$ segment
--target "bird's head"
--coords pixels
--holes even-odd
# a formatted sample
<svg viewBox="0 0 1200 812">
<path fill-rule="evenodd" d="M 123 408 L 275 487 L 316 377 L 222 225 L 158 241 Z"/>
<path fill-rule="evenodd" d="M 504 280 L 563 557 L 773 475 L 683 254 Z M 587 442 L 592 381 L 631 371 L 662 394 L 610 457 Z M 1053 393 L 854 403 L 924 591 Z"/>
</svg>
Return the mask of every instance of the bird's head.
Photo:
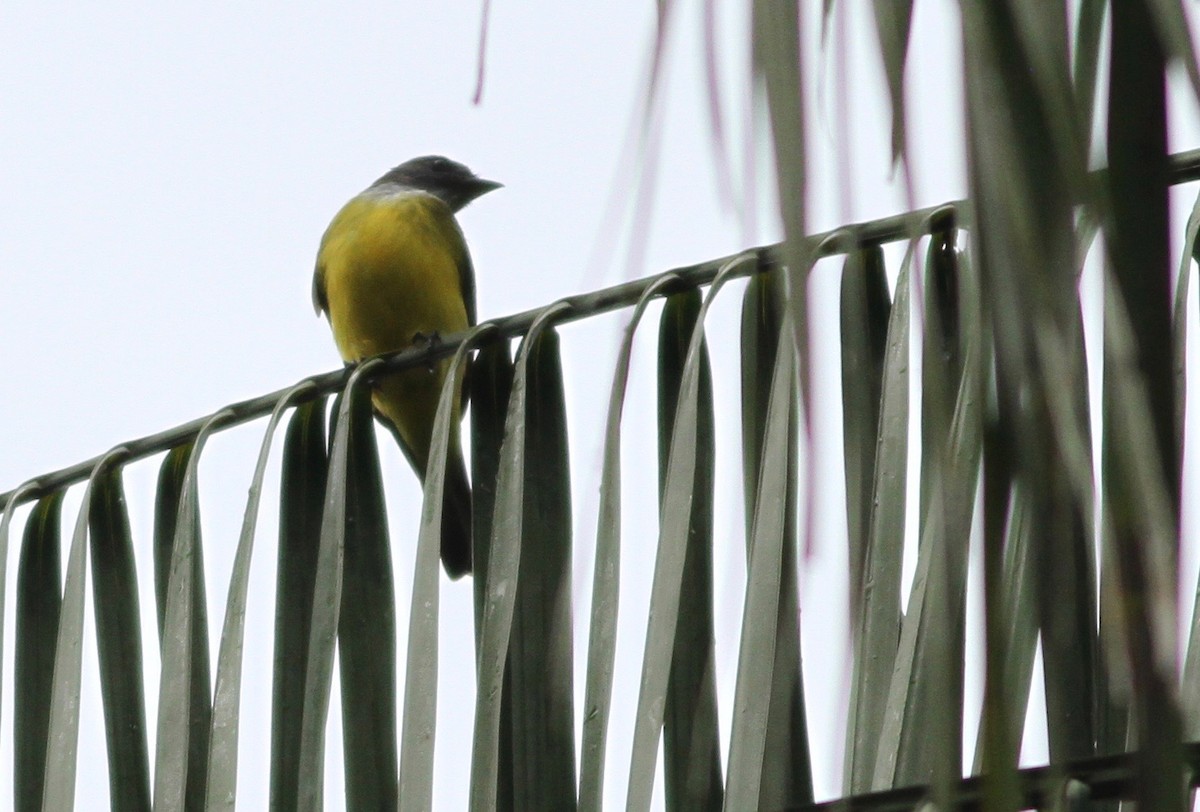
<svg viewBox="0 0 1200 812">
<path fill-rule="evenodd" d="M 455 213 L 475 199 L 502 186 L 500 183 L 480 178 L 462 164 L 442 156 L 437 155 L 414 158 L 392 169 L 375 182 L 372 186 L 393 185 L 416 189 L 432 194 L 446 203 Z"/>
</svg>

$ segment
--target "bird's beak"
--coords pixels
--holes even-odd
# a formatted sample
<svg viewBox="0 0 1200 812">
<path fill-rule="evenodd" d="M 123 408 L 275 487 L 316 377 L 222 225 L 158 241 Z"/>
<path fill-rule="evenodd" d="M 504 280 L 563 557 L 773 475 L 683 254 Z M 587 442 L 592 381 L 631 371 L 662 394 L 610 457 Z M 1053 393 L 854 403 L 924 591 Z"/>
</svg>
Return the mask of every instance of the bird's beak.
<svg viewBox="0 0 1200 812">
<path fill-rule="evenodd" d="M 494 181 L 478 178 L 474 180 L 474 197 L 478 197 L 503 187 L 504 184 Z"/>
</svg>

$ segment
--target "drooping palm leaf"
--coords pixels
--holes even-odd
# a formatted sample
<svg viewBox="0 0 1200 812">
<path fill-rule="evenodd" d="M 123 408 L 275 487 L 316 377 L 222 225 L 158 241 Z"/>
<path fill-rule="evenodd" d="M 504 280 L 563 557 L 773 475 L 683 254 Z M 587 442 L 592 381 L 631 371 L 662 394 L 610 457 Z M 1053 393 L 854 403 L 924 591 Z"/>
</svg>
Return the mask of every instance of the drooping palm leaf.
<svg viewBox="0 0 1200 812">
<path fill-rule="evenodd" d="M 699 419 L 699 389 L 704 317 L 714 297 L 731 273 L 740 264 L 752 262 L 754 257 L 743 257 L 726 264 L 716 276 L 697 317 L 684 366 L 676 415 L 674 421 L 667 475 L 663 493 L 659 542 L 650 600 L 650 618 L 647 630 L 626 805 L 631 812 L 648 809 L 650 805 L 673 648 L 678 617 L 688 530 L 697 469 L 696 442 Z"/>
<path fill-rule="evenodd" d="M 346 469 L 347 476 L 341 600 L 337 631 L 345 773 L 346 805 L 349 809 L 389 809 L 397 804 L 396 638 L 396 602 L 380 465 L 369 401 L 364 395 L 351 405 L 359 411 L 353 415 L 348 442 Z"/>
<path fill-rule="evenodd" d="M 495 808 L 501 786 L 499 782 L 500 754 L 504 749 L 500 737 L 506 666 L 516 607 L 526 506 L 525 491 L 529 449 L 528 432 L 530 357 L 540 335 L 553 319 L 567 309 L 565 305 L 552 305 L 541 313 L 528 332 L 518 353 L 507 413 L 496 486 L 479 647 L 478 693 L 471 773 L 471 804 L 478 808 Z"/>
<path fill-rule="evenodd" d="M 511 677 L 513 784 L 515 809 L 573 809 L 576 802 L 576 773 L 573 684 L 573 642 L 571 630 L 571 500 L 566 418 L 558 335 L 552 326 L 540 334 L 524 354 L 527 372 L 524 429 L 526 433 L 521 554 L 508 664 Z"/>
<path fill-rule="evenodd" d="M 701 339 L 696 397 L 695 469 L 682 578 L 688 588 L 681 593 L 664 714 L 663 747 L 665 796 L 668 810 L 720 810 L 723 794 L 718 730 L 713 619 L 713 576 L 712 563 L 713 525 L 714 430 L 712 380 L 706 344 Z M 661 514 L 674 427 L 687 353 L 696 327 L 702 298 L 697 290 L 688 290 L 668 297 L 660 323 L 658 363 L 659 487 Z"/>
<path fill-rule="evenodd" d="M 365 382 L 380 364 L 376 359 L 359 365 L 351 375 L 339 401 L 335 405 L 328 470 L 324 493 L 312 599 L 312 615 L 304 674 L 304 687 L 299 749 L 298 808 L 306 812 L 319 810 L 322 804 L 325 734 L 332 687 L 334 652 L 340 620 L 345 564 L 345 548 L 351 504 L 351 446 L 358 437 L 355 428 L 372 425 Z"/>
<path fill-rule="evenodd" d="M 606 421 L 595 560 L 589 630 L 588 661 L 584 702 L 583 731 L 580 760 L 579 807 L 586 812 L 600 812 L 603 801 L 603 781 L 608 722 L 612 704 L 612 684 L 616 644 L 616 632 L 619 600 L 621 492 L 620 461 L 620 430 L 635 332 L 650 302 L 666 287 L 678 281 L 674 276 L 665 276 L 639 299 L 627 326 L 618 356 L 618 366 L 613 380 Z"/>
<path fill-rule="evenodd" d="M 225 411 L 206 420 L 194 442 L 165 458 L 159 480 L 160 498 L 155 522 L 156 584 L 161 608 L 160 649 L 163 665 L 159 700 L 154 763 L 154 805 L 159 808 L 198 808 L 205 803 L 211 715 L 209 645 L 199 510 L 198 465 L 206 440 L 230 415 Z M 163 508 L 178 505 L 173 515 Z"/>
<path fill-rule="evenodd" d="M 143 659 L 139 607 L 133 547 L 120 469 L 113 469 L 97 480 L 91 506 L 90 533 L 94 607 L 108 754 L 110 803 L 113 809 L 150 809 L 150 775 L 146 737 L 146 720 L 141 669 Z"/>
<path fill-rule="evenodd" d="M 236 799 L 238 743 L 246 604 L 250 587 L 250 569 L 262 491 L 270 449 L 279 422 L 296 397 L 310 392 L 314 387 L 311 381 L 304 381 L 280 398 L 272 412 L 262 441 L 249 491 L 241 532 L 231 574 L 225 617 L 219 650 L 214 692 L 208 762 L 207 805 L 210 810 L 233 810 Z"/>
<path fill-rule="evenodd" d="M 779 592 L 776 607 L 775 636 L 765 748 L 757 792 L 759 804 L 774 809 L 813 801 L 812 772 L 800 648 L 798 565 L 799 434 L 798 403 L 793 397 L 775 407 L 788 410 L 786 436 L 773 438 L 780 445 L 771 447 L 767 433 L 776 376 L 794 374 L 795 370 L 780 370 L 780 352 L 793 352 L 792 346 L 780 343 L 780 334 L 790 328 L 782 281 L 777 273 L 755 276 L 748 285 L 742 309 L 742 380 L 743 464 L 748 548 L 747 559 L 753 565 L 756 521 L 767 454 L 786 454 L 784 483 L 772 482 L 784 503 L 766 507 L 768 523 L 774 520 L 773 510 L 781 510 L 783 522 L 779 564 Z M 763 530 L 774 544 L 773 530 Z"/>
<path fill-rule="evenodd" d="M 423 809 L 432 807 L 433 785 L 433 761 L 437 700 L 439 589 L 440 568 L 439 555 L 443 522 L 446 465 L 452 432 L 458 431 L 451 418 L 453 400 L 458 397 L 470 341 L 465 341 L 456 353 L 443 385 L 431 438 L 431 448 L 426 476 L 409 619 L 408 648 L 405 667 L 405 689 L 402 721 L 398 800 L 407 807 Z M 480 564 L 475 561 L 475 573 L 480 573 Z M 479 499 L 480 488 L 476 487 L 475 500 Z M 486 327 L 474 332 L 478 336 Z"/>
<path fill-rule="evenodd" d="M 125 454 L 124 448 L 118 448 L 103 456 L 92 468 L 71 537 L 55 649 L 53 679 L 47 737 L 48 743 L 42 803 L 43 810 L 70 809 L 74 807 L 81 686 L 84 610 L 87 563 L 87 533 L 91 504 L 96 483 L 110 466 L 117 463 Z"/>
<path fill-rule="evenodd" d="M 38 501 L 26 524 L 17 579 L 14 673 L 15 689 L 13 736 L 16 743 L 14 773 L 14 808 L 20 812 L 33 812 L 41 808 L 45 773 L 55 648 L 62 597 L 61 593 L 60 534 L 63 491 L 56 491 Z"/>
</svg>

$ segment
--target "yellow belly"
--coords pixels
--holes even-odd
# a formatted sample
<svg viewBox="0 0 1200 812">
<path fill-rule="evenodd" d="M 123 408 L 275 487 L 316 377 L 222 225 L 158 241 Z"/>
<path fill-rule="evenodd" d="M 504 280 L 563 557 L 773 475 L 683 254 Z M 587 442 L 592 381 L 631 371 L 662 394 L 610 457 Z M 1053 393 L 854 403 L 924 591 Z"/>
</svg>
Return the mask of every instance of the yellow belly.
<svg viewBox="0 0 1200 812">
<path fill-rule="evenodd" d="M 465 246 L 449 209 L 437 199 L 418 194 L 373 196 L 368 193 L 349 202 L 333 220 L 322 242 L 318 260 L 323 272 L 329 319 L 340 354 L 348 363 L 410 347 L 417 337 L 445 336 L 468 328 L 459 269 L 465 258 Z M 448 359 L 430 367 L 424 366 L 395 374 L 378 385 L 372 398 L 378 410 L 394 424 L 423 475 L 437 402 L 448 365 Z"/>
</svg>

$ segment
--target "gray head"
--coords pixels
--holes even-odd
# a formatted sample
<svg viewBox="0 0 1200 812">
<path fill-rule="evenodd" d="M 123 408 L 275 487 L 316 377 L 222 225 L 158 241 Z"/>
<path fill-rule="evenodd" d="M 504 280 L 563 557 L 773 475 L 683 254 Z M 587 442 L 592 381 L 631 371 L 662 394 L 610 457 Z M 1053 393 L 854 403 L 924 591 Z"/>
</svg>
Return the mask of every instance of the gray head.
<svg viewBox="0 0 1200 812">
<path fill-rule="evenodd" d="M 442 199 L 455 213 L 475 199 L 502 186 L 500 183 L 479 178 L 462 164 L 441 156 L 422 156 L 408 161 L 392 169 L 376 181 L 372 186 L 395 185 L 423 191 Z"/>
</svg>

